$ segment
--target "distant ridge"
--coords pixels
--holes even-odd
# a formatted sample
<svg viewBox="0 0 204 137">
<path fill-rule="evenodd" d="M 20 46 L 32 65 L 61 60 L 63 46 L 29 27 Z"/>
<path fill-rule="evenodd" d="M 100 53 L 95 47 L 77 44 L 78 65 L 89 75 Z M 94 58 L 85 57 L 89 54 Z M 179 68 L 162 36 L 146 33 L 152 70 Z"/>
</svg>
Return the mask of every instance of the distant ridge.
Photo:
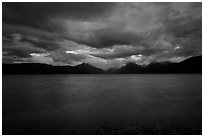
<svg viewBox="0 0 204 137">
<path fill-rule="evenodd" d="M 178 63 L 166 62 L 161 63 L 155 62 L 149 64 L 148 66 L 144 67 L 138 65 L 134 63 L 129 63 L 124 66 L 123 66 L 114 72 L 115 73 L 125 74 L 138 73 L 202 73 L 202 56 L 195 56 L 197 57 L 192 57 L 187 59 L 183 61 Z"/>
<path fill-rule="evenodd" d="M 143 73 L 141 74 L 148 73 L 202 73 L 202 56 L 195 56 L 197 57 L 192 57 L 185 60 L 181 62 L 177 63 L 166 62 L 162 63 L 156 63 L 158 62 L 150 63 L 148 66 L 144 67 L 131 62 L 126 64 L 126 65 L 119 68 L 118 69 L 112 68 L 106 71 L 105 71 L 101 69 L 85 63 L 75 66 L 55 66 L 44 64 L 36 63 L 32 63 L 12 64 L 2 64 L 2 73 L 5 74 L 132 74 Z"/>
<path fill-rule="evenodd" d="M 100 74 L 105 72 L 102 69 L 94 67 L 88 64 L 86 64 L 84 63 L 73 67 L 71 66 L 54 66 L 45 64 L 35 63 L 24 63 L 20 64 L 3 64 L 2 66 L 2 70 L 3 74 Z"/>
</svg>

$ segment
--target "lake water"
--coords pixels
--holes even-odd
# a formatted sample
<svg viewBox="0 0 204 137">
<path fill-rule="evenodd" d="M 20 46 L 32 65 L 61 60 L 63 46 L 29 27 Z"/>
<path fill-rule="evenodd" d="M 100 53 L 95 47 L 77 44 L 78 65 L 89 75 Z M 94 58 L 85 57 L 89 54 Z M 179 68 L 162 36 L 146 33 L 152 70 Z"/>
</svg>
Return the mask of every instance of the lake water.
<svg viewBox="0 0 204 137">
<path fill-rule="evenodd" d="M 128 75 L 3 75 L 3 87 L 2 91 L 3 103 L 2 107 L 3 113 L 3 134 L 201 134 L 202 122 L 202 74 L 130 74 Z"/>
</svg>

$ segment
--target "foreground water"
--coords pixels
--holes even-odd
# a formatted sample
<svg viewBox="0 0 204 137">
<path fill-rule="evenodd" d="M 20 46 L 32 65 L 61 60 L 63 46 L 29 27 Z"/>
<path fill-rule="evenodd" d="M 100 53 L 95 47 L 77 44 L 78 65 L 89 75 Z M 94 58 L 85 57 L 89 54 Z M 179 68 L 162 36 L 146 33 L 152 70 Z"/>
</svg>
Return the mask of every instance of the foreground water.
<svg viewBox="0 0 204 137">
<path fill-rule="evenodd" d="M 201 74 L 168 74 L 134 74 L 132 75 L 3 75 L 3 106 L 3 128 L 3 134 L 201 134 L 202 122 L 202 78 Z"/>
</svg>

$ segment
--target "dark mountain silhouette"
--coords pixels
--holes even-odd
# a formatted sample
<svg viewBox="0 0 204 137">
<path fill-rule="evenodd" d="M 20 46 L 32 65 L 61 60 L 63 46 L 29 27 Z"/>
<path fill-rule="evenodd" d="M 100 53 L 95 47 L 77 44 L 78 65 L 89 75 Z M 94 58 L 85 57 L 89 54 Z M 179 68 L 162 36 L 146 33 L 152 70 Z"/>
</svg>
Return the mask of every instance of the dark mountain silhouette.
<svg viewBox="0 0 204 137">
<path fill-rule="evenodd" d="M 2 70 L 3 74 L 100 74 L 105 72 L 102 69 L 94 67 L 88 64 L 86 64 L 84 63 L 73 67 L 71 66 L 54 66 L 45 64 L 35 63 L 24 63 L 20 64 L 3 64 L 2 66 Z"/>
<path fill-rule="evenodd" d="M 115 73 L 126 73 L 124 74 L 133 73 L 202 73 L 202 56 L 195 56 L 197 57 L 192 57 L 187 59 L 183 61 L 178 63 L 166 62 L 160 62 L 162 63 L 155 62 L 151 63 L 147 66 L 146 67 L 142 67 L 134 63 L 129 63 L 126 65 L 118 69 Z"/>
<path fill-rule="evenodd" d="M 152 63 L 150 64 L 145 68 L 145 72 L 150 73 L 202 73 L 202 56 L 198 56 L 196 57 L 192 57 L 185 60 L 181 62 L 177 63 L 172 63 L 168 62 L 162 63 Z"/>
<path fill-rule="evenodd" d="M 197 57 L 192 57 L 178 63 L 165 62 L 161 63 L 155 62 L 149 64 L 148 66 L 144 67 L 131 62 L 126 64 L 126 65 L 121 67 L 118 69 L 112 68 L 106 71 L 104 71 L 101 69 L 90 65 L 85 63 L 75 66 L 55 66 L 44 64 L 36 63 L 32 63 L 12 64 L 3 64 L 2 67 L 2 73 L 5 74 L 121 74 L 142 73 L 202 73 L 202 56 L 195 56 Z"/>
<path fill-rule="evenodd" d="M 84 74 L 88 73 L 99 74 L 104 73 L 104 72 L 102 69 L 98 68 L 95 67 L 85 63 L 81 63 L 83 64 L 78 65 L 74 67 L 73 67 L 76 72 L 79 73 L 83 73 L 81 74 L 86 73 Z"/>
<path fill-rule="evenodd" d="M 141 73 L 143 69 L 144 68 L 134 63 L 130 62 L 131 63 L 128 63 L 124 66 L 123 66 L 117 70 L 116 71 L 115 73 L 122 73 L 120 74 L 125 73 Z"/>
<path fill-rule="evenodd" d="M 201 73 L 202 73 L 202 56 L 198 56 L 196 57 L 192 57 L 183 61 L 180 63 L 179 64 L 179 65 L 184 67 L 186 69 L 184 71 L 188 72 Z M 180 71 L 182 71 L 181 69 Z"/>
</svg>

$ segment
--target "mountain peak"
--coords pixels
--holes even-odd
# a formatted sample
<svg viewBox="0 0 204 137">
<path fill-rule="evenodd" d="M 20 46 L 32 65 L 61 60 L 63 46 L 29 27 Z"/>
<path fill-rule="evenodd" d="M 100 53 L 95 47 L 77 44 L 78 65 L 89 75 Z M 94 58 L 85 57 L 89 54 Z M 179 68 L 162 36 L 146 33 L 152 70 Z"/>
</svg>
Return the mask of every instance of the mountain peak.
<svg viewBox="0 0 204 137">
<path fill-rule="evenodd" d="M 130 73 L 128 74 L 141 73 L 202 73 L 202 56 L 197 56 L 189 58 L 181 62 L 177 63 L 170 63 L 172 62 L 164 63 L 150 63 L 147 67 L 143 67 L 133 62 L 130 62 L 123 66 L 118 69 L 110 69 L 105 72 L 102 69 L 98 68 L 86 63 L 83 63 L 73 67 L 71 66 L 54 66 L 46 64 L 34 63 L 30 63 L 10 64 L 2 64 L 2 73 L 5 74 L 105 74 L 103 73 L 112 74 L 110 73 L 119 74 L 123 74 Z"/>
<path fill-rule="evenodd" d="M 75 66 L 92 66 L 90 64 L 86 63 L 82 63 L 78 65 Z"/>
<path fill-rule="evenodd" d="M 101 73 L 105 72 L 101 69 L 93 66 L 87 63 L 84 63 L 80 64 L 74 67 L 77 72 L 84 73 Z"/>
</svg>

